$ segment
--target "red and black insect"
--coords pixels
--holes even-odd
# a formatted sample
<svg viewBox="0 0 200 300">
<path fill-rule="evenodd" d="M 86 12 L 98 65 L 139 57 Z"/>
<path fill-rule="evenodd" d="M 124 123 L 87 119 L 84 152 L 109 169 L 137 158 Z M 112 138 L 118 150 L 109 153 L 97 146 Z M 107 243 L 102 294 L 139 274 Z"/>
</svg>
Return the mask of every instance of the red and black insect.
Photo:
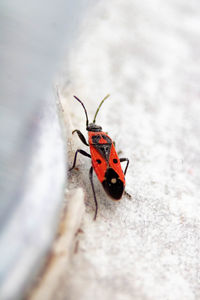
<svg viewBox="0 0 200 300">
<path fill-rule="evenodd" d="M 96 218 L 98 209 L 98 205 L 95 192 L 93 181 L 93 169 L 94 169 L 99 180 L 102 184 L 104 189 L 109 196 L 114 200 L 119 200 L 122 196 L 125 186 L 125 175 L 130 161 L 126 158 L 121 158 L 119 159 L 112 140 L 104 131 L 103 133 L 101 126 L 95 125 L 96 117 L 103 102 L 110 96 L 108 94 L 101 102 L 95 114 L 94 118 L 93 123 L 89 123 L 87 111 L 84 105 L 81 100 L 74 96 L 75 99 L 80 102 L 84 109 L 86 117 L 86 129 L 88 132 L 88 144 L 82 133 L 78 130 L 74 130 L 72 133 L 76 132 L 81 140 L 85 145 L 90 147 L 90 154 L 89 154 L 83 150 L 78 149 L 75 154 L 73 165 L 69 170 L 70 171 L 74 168 L 76 164 L 77 154 L 79 153 L 92 159 L 92 165 L 89 172 L 89 176 L 91 183 L 96 207 L 95 212 L 94 221 Z M 120 162 L 124 162 L 125 160 L 127 163 L 123 173 Z"/>
</svg>

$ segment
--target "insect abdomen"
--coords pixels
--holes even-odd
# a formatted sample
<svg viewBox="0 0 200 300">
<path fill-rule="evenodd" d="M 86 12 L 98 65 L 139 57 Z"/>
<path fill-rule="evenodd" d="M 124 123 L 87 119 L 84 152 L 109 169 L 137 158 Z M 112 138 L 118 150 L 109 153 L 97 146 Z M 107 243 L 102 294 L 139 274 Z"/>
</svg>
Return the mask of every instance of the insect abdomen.
<svg viewBox="0 0 200 300">
<path fill-rule="evenodd" d="M 119 177 L 119 176 L 112 168 L 108 168 L 106 171 L 105 175 L 105 179 L 102 183 L 103 186 L 108 195 L 112 197 L 113 199 L 118 200 L 121 198 L 124 190 L 124 184 Z"/>
</svg>

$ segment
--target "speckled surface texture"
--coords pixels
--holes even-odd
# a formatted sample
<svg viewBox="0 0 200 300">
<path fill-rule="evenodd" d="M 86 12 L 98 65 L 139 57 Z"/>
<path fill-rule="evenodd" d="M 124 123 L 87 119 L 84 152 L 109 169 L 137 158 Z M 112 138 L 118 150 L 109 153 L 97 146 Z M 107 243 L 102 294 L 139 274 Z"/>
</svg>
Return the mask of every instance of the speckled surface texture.
<svg viewBox="0 0 200 300">
<path fill-rule="evenodd" d="M 114 202 L 107 197 L 95 177 L 95 184 L 99 206 L 98 216 L 96 222 L 92 220 L 94 213 L 94 205 L 88 175 L 90 160 L 85 157 L 79 157 L 77 170 L 72 171 L 69 175 L 70 187 L 83 186 L 85 191 L 86 214 L 83 221 L 77 253 L 73 257 L 70 268 L 66 274 L 66 285 L 58 294 L 57 299 L 78 300 L 102 299 L 145 300 L 187 300 L 200 299 L 200 192 L 199 188 L 200 180 L 200 67 L 200 1 L 171 0 L 133 1 L 101 1 L 96 10 L 91 10 L 82 26 L 79 40 L 74 47 L 68 61 L 70 76 L 65 80 L 63 91 L 71 117 L 73 129 L 78 128 L 85 134 L 85 118 L 82 106 L 72 98 L 74 94 L 83 100 L 87 108 L 91 121 L 100 100 L 108 93 L 112 94 L 100 111 L 97 121 L 116 143 L 117 150 L 121 152 L 120 156 L 130 158 L 130 166 L 127 173 L 127 190 L 132 196 L 132 200 L 124 196 L 120 202 Z M 76 147 L 86 149 L 76 135 L 69 142 L 69 158 L 71 164 Z"/>
</svg>

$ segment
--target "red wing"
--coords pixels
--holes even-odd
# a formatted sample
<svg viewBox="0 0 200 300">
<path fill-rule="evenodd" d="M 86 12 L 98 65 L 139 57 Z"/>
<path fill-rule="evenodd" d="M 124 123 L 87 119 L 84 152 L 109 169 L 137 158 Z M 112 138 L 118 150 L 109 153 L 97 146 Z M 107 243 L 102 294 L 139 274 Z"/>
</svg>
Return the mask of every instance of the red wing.
<svg viewBox="0 0 200 300">
<path fill-rule="evenodd" d="M 92 162 L 92 165 L 100 182 L 101 182 L 105 179 L 104 176 L 107 169 L 107 165 L 106 160 L 102 157 L 97 149 L 92 145 L 90 145 L 90 150 Z"/>
<path fill-rule="evenodd" d="M 110 167 L 119 175 L 119 177 L 123 182 L 125 185 L 125 179 L 124 174 L 122 170 L 120 161 L 115 149 L 114 145 L 112 144 L 110 155 L 109 162 Z"/>
<path fill-rule="evenodd" d="M 92 162 L 92 165 L 97 175 L 98 178 L 102 183 L 104 179 L 105 181 L 105 174 L 108 168 L 111 168 L 118 174 L 119 178 L 123 183 L 125 186 L 125 181 L 124 174 L 121 167 L 120 161 L 117 154 L 114 146 L 112 141 L 108 135 L 104 132 L 88 132 L 89 138 L 90 149 Z"/>
</svg>

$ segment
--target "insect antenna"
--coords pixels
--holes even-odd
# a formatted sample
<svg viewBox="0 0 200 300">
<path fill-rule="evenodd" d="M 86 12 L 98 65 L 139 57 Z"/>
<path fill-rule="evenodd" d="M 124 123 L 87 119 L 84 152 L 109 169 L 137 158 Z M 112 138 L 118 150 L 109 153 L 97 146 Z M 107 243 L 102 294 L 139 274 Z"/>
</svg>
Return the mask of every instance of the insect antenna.
<svg viewBox="0 0 200 300">
<path fill-rule="evenodd" d="M 86 128 L 87 128 L 89 123 L 87 111 L 83 103 L 78 97 L 74 96 L 75 99 L 80 102 L 84 109 L 86 117 Z"/>
<path fill-rule="evenodd" d="M 111 94 L 107 94 L 103 99 L 99 105 L 95 114 L 94 118 L 93 123 L 95 123 L 97 115 L 100 109 L 100 108 L 104 102 L 110 95 Z"/>
</svg>

